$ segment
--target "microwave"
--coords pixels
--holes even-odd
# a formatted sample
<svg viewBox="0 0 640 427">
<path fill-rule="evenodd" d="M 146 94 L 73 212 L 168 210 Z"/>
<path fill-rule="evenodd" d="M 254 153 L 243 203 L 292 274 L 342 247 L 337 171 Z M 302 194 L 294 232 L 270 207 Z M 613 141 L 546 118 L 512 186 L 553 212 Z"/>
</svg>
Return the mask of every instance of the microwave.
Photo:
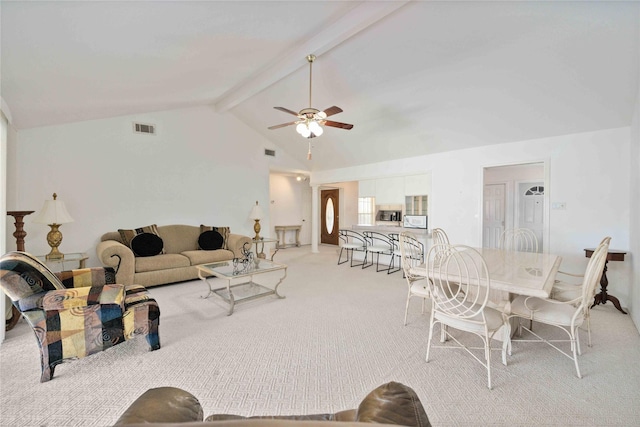
<svg viewBox="0 0 640 427">
<path fill-rule="evenodd" d="M 403 219 L 403 228 L 412 228 L 427 229 L 427 215 L 405 215 Z"/>
<path fill-rule="evenodd" d="M 388 210 L 380 210 L 377 212 L 376 219 L 378 221 L 391 221 L 398 222 L 400 221 L 402 216 L 402 212 L 400 211 Z"/>
</svg>

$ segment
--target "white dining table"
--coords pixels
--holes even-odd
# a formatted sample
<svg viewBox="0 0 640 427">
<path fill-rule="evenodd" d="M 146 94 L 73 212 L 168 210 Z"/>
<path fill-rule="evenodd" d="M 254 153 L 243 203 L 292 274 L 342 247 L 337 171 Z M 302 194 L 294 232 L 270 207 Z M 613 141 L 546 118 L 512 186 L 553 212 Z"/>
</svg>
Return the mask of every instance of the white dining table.
<svg viewBox="0 0 640 427">
<path fill-rule="evenodd" d="M 522 295 L 548 298 L 561 262 L 563 257 L 552 254 L 510 251 L 492 248 L 473 248 L 481 254 L 487 265 L 490 278 L 490 289 L 497 291 L 501 291 L 510 295 Z M 426 276 L 426 265 L 422 264 L 411 269 L 411 273 L 418 275 Z"/>
</svg>

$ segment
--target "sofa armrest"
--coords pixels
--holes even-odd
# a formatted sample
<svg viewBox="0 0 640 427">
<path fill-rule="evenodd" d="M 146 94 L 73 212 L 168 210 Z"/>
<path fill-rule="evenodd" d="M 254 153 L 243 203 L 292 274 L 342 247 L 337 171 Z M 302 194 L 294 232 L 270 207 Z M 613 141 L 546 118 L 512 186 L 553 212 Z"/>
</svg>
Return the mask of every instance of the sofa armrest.
<svg viewBox="0 0 640 427">
<path fill-rule="evenodd" d="M 228 249 L 234 253 L 234 258 L 243 258 L 243 246 L 247 243 L 246 249 L 249 250 L 251 249 L 251 238 L 247 236 L 243 235 L 236 234 L 230 233 L 228 237 L 227 242 Z"/>
<path fill-rule="evenodd" d="M 68 270 L 54 273 L 61 281 L 65 288 L 72 288 L 98 286 L 103 286 L 107 284 L 115 284 L 115 270 L 111 267 L 94 267 L 90 268 Z"/>
<path fill-rule="evenodd" d="M 115 426 L 134 424 L 159 423 L 178 423 L 198 421 L 203 421 L 203 410 L 197 398 L 187 391 L 173 387 L 160 387 L 148 390 L 135 400 L 117 421 Z"/>
<path fill-rule="evenodd" d="M 395 382 L 389 382 L 378 387 L 368 394 L 359 405 L 356 415 L 356 422 L 360 422 L 386 424 L 401 425 L 409 427 L 430 427 L 431 425 L 425 410 L 420 400 L 414 390 L 403 384 Z"/>
<path fill-rule="evenodd" d="M 113 240 L 107 240 L 99 243 L 96 248 L 96 252 L 99 260 L 105 266 L 114 268 L 116 273 L 116 282 L 121 284 L 130 285 L 134 284 L 135 264 L 135 257 L 133 251 L 129 248 L 121 243 Z"/>
</svg>

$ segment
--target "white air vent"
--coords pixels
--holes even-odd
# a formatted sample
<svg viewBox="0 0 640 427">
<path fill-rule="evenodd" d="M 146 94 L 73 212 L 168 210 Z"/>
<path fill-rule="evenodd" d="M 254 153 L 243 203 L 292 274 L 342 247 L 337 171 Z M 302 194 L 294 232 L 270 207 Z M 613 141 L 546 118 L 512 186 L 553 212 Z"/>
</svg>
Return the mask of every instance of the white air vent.
<svg viewBox="0 0 640 427">
<path fill-rule="evenodd" d="M 156 130 L 155 125 L 151 124 L 135 123 L 134 121 L 133 125 L 134 133 L 137 133 L 154 135 L 156 134 Z"/>
<path fill-rule="evenodd" d="M 275 150 L 267 149 L 266 150 L 265 148 L 264 153 L 266 156 L 270 156 L 275 157 L 276 155 L 276 154 Z"/>
</svg>

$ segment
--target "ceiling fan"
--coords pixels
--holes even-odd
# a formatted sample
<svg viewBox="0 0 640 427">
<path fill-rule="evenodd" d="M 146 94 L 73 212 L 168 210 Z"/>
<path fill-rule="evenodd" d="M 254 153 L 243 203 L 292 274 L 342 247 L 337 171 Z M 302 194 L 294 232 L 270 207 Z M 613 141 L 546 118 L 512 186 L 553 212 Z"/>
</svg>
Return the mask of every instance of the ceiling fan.
<svg viewBox="0 0 640 427">
<path fill-rule="evenodd" d="M 312 65 L 317 56 L 310 54 L 305 57 L 309 63 L 309 107 L 301 110 L 297 113 L 289 109 L 282 107 L 273 107 L 276 109 L 298 117 L 298 120 L 268 127 L 268 129 L 276 129 L 292 125 L 296 125 L 296 131 L 305 138 L 313 138 L 322 135 L 323 131 L 322 126 L 324 125 L 349 130 L 353 128 L 352 124 L 343 123 L 329 120 L 326 118 L 344 111 L 337 106 L 333 106 L 321 111 L 312 107 Z M 311 160 L 311 145 L 309 140 L 309 150 L 307 158 Z"/>
</svg>

